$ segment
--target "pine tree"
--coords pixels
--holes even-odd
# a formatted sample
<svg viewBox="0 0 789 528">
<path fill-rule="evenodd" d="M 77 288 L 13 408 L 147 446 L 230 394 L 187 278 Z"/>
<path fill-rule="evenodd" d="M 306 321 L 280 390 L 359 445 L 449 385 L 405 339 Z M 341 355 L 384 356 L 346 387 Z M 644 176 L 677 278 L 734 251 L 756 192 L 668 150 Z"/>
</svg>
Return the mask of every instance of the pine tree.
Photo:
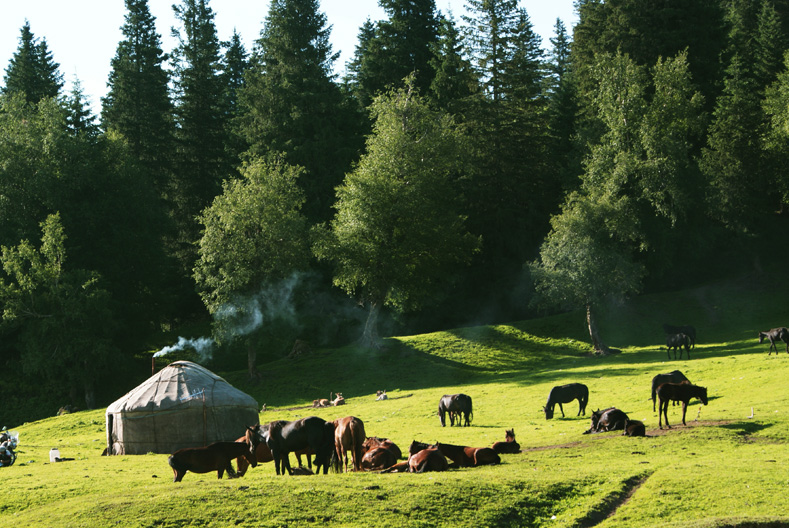
<svg viewBox="0 0 789 528">
<path fill-rule="evenodd" d="M 217 38 L 213 12 L 207 0 L 183 0 L 181 4 L 174 6 L 175 16 L 182 24 L 182 31 L 174 30 L 178 43 L 174 51 L 176 140 L 177 152 L 174 174 L 174 185 L 171 192 L 175 205 L 175 216 L 179 231 L 179 258 L 187 271 L 191 270 L 197 255 L 195 244 L 199 238 L 199 227 L 195 218 L 221 190 L 222 181 L 232 176 L 232 168 L 226 153 L 229 110 L 224 106 L 227 101 L 224 80 L 221 74 L 220 44 Z"/>
<path fill-rule="evenodd" d="M 299 180 L 306 197 L 304 214 L 313 221 L 329 219 L 334 198 L 334 187 L 339 184 L 355 158 L 360 146 L 360 116 L 356 115 L 333 78 L 332 66 L 338 55 L 332 53 L 326 16 L 318 10 L 318 0 L 273 0 L 265 21 L 240 98 L 242 113 L 239 119 L 241 133 L 250 144 L 249 157 L 265 157 L 275 154 L 282 155 L 287 163 L 305 168 L 307 173 Z"/>
<path fill-rule="evenodd" d="M 432 98 L 439 107 L 455 115 L 464 113 L 469 103 L 469 98 L 478 92 L 478 82 L 471 64 L 466 57 L 464 40 L 453 19 L 442 17 L 439 28 L 439 39 L 434 46 L 433 57 L 430 64 L 436 73 L 429 90 Z"/>
<path fill-rule="evenodd" d="M 241 154 L 248 148 L 248 144 L 238 132 L 235 120 L 241 114 L 241 107 L 239 101 L 240 93 L 245 85 L 244 76 L 250 65 L 248 53 L 245 48 L 238 33 L 234 31 L 231 41 L 225 44 L 226 49 L 223 62 L 222 82 L 224 91 L 222 108 L 227 112 L 227 128 L 226 133 L 227 139 L 226 152 L 230 164 L 237 167 L 240 163 Z"/>
<path fill-rule="evenodd" d="M 79 80 L 75 79 L 69 96 L 65 101 L 67 113 L 66 118 L 66 122 L 69 132 L 76 136 L 82 136 L 90 140 L 94 140 L 100 135 L 100 130 L 96 122 L 96 117 L 90 108 L 89 102 L 86 98 L 83 91 Z"/>
<path fill-rule="evenodd" d="M 9 64 L 4 77 L 4 86 L 2 90 L 3 94 L 22 93 L 29 104 L 37 104 L 42 98 L 57 97 L 63 85 L 62 74 L 58 72 L 59 65 L 54 60 L 45 39 L 37 40 L 30 29 L 30 24 L 26 21 L 21 30 L 20 43 Z"/>
</svg>

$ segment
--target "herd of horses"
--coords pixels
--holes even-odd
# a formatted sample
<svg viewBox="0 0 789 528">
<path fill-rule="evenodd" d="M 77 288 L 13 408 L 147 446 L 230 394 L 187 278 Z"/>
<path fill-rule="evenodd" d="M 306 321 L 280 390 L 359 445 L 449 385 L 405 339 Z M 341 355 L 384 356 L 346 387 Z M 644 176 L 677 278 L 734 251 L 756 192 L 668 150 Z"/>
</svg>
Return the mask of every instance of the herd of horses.
<svg viewBox="0 0 789 528">
<path fill-rule="evenodd" d="M 350 415 L 330 422 L 315 415 L 294 421 L 276 420 L 267 424 L 248 427 L 245 435 L 233 442 L 217 442 L 208 446 L 181 449 L 169 456 L 168 461 L 174 473 L 174 482 L 180 482 L 188 471 L 199 473 L 217 472 L 218 479 L 226 472 L 230 477 L 242 477 L 250 466 L 273 461 L 276 475 L 312 473 L 313 455 L 316 474 L 322 468 L 325 475 L 331 465 L 338 471 L 348 471 L 350 462 L 354 471 L 409 472 L 442 471 L 452 467 L 468 467 L 500 463 L 500 454 L 513 454 L 521 451 L 512 429 L 506 431 L 504 441 L 495 442 L 491 447 L 460 446 L 438 442 L 431 445 L 414 440 L 410 446 L 407 460 L 401 462 L 402 452 L 394 442 L 385 438 L 367 437 L 362 420 Z M 704 405 L 708 404 L 707 388 L 691 383 L 681 371 L 675 370 L 668 373 L 655 375 L 650 386 L 654 413 L 657 403 L 660 430 L 664 423 L 669 429 L 668 412 L 669 403 L 682 405 L 682 424 L 686 426 L 686 411 L 690 399 L 698 398 Z M 642 421 L 632 420 L 621 409 L 612 407 L 591 412 L 591 426 L 584 434 L 621 430 L 627 436 L 646 436 L 646 428 Z M 589 388 L 579 382 L 552 387 L 543 410 L 546 419 L 553 419 L 556 404 L 564 418 L 563 405 L 578 399 L 579 407 L 577 416 L 585 415 L 589 397 Z M 445 426 L 448 413 L 450 426 L 470 426 L 473 416 L 472 398 L 465 394 L 443 395 L 439 402 L 438 413 L 441 425 Z M 682 358 L 683 348 L 690 359 L 690 349 L 695 348 L 696 330 L 692 325 L 676 326 L 663 324 L 670 360 L 672 350 Z M 780 327 L 759 333 L 759 343 L 770 340 L 769 356 L 773 350 L 778 354 L 777 343 L 783 341 L 789 354 L 789 328 Z M 299 467 L 290 467 L 289 453 L 294 453 Z M 301 456 L 306 456 L 308 469 L 304 469 L 301 463 Z M 232 469 L 234 459 L 238 470 Z"/>
</svg>

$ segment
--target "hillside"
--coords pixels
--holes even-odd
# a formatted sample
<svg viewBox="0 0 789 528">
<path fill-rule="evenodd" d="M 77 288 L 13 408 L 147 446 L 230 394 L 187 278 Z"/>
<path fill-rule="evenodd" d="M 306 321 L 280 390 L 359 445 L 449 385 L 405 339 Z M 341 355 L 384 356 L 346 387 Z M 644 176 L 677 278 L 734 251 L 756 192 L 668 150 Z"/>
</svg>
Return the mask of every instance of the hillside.
<svg viewBox="0 0 789 528">
<path fill-rule="evenodd" d="M 641 297 L 607 312 L 601 324 L 604 338 L 623 353 L 605 357 L 589 356 L 581 314 L 568 314 L 505 325 L 472 328 L 390 339 L 385 350 L 376 353 L 352 348 L 321 351 L 263 366 L 264 382 L 249 386 L 242 372 L 224 373 L 224 377 L 268 407 L 260 421 L 318 415 L 328 420 L 351 414 L 364 420 L 367 434 L 391 438 L 405 450 L 413 439 L 485 446 L 504 438 L 504 429 L 514 428 L 523 453 L 503 456 L 502 465 L 427 474 L 334 474 L 304 477 L 277 477 L 271 464 L 261 465 L 237 481 L 189 473 L 181 484 L 174 484 L 164 455 L 101 457 L 105 435 L 102 409 L 42 420 L 18 427 L 21 443 L 18 464 L 0 470 L 9 492 L 0 505 L 0 517 L 29 526 L 313 526 L 780 526 L 789 524 L 789 499 L 785 498 L 789 436 L 788 389 L 784 380 L 789 354 L 767 355 L 767 344 L 759 344 L 756 333 L 789 321 L 781 296 L 752 277 L 681 292 Z M 649 397 L 650 379 L 657 373 L 680 369 L 695 383 L 709 388 L 709 406 L 691 400 L 684 427 L 678 406 L 668 410 L 673 429 L 659 430 Z M 584 435 L 592 409 L 616 406 L 647 425 L 647 438 L 628 438 L 616 433 Z M 583 382 L 591 388 L 587 416 L 576 417 L 577 402 L 564 405 L 565 416 L 546 421 L 541 409 L 552 386 L 569 382 Z M 435 411 L 441 394 L 465 392 L 474 398 L 474 421 L 470 428 L 441 427 Z M 667 360 L 660 323 L 695 323 L 699 340 L 689 359 Z M 330 391 L 345 394 L 346 406 L 315 410 L 307 407 L 314 398 L 328 397 Z M 54 446 L 74 460 L 50 465 L 47 452 Z M 375 402 L 375 390 L 387 390 L 390 400 Z"/>
</svg>

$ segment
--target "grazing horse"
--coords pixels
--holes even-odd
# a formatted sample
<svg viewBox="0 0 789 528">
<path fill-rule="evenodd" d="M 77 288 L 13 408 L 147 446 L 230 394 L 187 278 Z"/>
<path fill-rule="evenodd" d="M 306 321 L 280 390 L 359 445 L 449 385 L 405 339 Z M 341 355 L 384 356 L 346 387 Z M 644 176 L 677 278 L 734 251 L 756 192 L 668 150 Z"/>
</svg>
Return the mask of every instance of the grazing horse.
<svg viewBox="0 0 789 528">
<path fill-rule="evenodd" d="M 668 334 L 666 337 L 668 359 L 671 359 L 671 351 L 674 350 L 674 359 L 677 360 L 677 349 L 681 360 L 682 356 L 682 350 L 683 346 L 686 352 L 689 360 L 690 358 L 689 349 L 690 339 L 685 333 L 679 333 L 677 334 Z"/>
<path fill-rule="evenodd" d="M 682 383 L 664 383 L 658 387 L 657 392 L 659 400 L 659 426 L 662 430 L 662 423 L 661 419 L 665 416 L 665 421 L 668 428 L 671 428 L 668 422 L 667 413 L 669 401 L 675 401 L 682 402 L 682 424 L 686 425 L 685 421 L 687 404 L 691 398 L 696 397 L 700 399 L 704 405 L 708 405 L 707 390 L 705 387 Z"/>
<path fill-rule="evenodd" d="M 463 394 L 455 394 L 453 395 L 444 395 L 440 400 L 438 410 L 442 427 L 445 426 L 445 413 L 449 412 L 450 418 L 450 425 L 454 427 L 455 417 L 457 417 L 458 425 L 461 425 L 460 415 L 462 414 L 464 419 L 464 426 L 470 426 L 472 415 L 473 417 L 472 400 L 470 396 Z"/>
<path fill-rule="evenodd" d="M 276 475 L 291 473 L 288 454 L 293 451 L 298 451 L 308 448 L 315 454 L 316 473 L 320 466 L 324 466 L 324 474 L 328 473 L 328 466 L 334 446 L 334 424 L 315 416 L 313 416 L 289 422 L 280 420 L 252 429 L 264 440 L 271 451 L 275 464 Z"/>
<path fill-rule="evenodd" d="M 448 444 L 444 444 L 439 442 L 435 445 L 441 453 L 446 457 L 452 460 L 454 467 L 473 467 L 481 465 L 497 464 L 501 462 L 499 455 L 491 448 L 486 447 L 482 448 L 478 448 Z"/>
<path fill-rule="evenodd" d="M 666 383 L 679 383 L 686 382 L 690 383 L 687 377 L 679 370 L 675 370 L 669 373 L 659 374 L 653 377 L 651 385 L 651 398 L 653 402 L 653 412 L 655 411 L 656 397 L 656 391 L 659 385 Z"/>
<path fill-rule="evenodd" d="M 789 330 L 785 327 L 780 327 L 778 328 L 774 328 L 766 332 L 759 332 L 759 343 L 762 344 L 765 338 L 769 339 L 771 344 L 768 354 L 770 356 L 774 348 L 777 354 L 778 354 L 776 342 L 783 341 L 786 345 L 786 351 L 789 352 Z"/>
<path fill-rule="evenodd" d="M 613 407 L 602 411 L 598 410 L 592 412 L 591 419 L 591 428 L 583 433 L 585 434 L 605 432 L 616 430 L 623 430 L 625 423 L 628 418 L 627 414 L 620 410 Z"/>
<path fill-rule="evenodd" d="M 520 447 L 519 443 L 515 441 L 514 429 L 505 431 L 505 442 L 497 441 L 492 445 L 492 449 L 497 453 L 502 454 L 515 454 L 520 452 Z"/>
<path fill-rule="evenodd" d="M 255 456 L 258 464 L 266 463 L 273 460 L 273 456 L 269 448 L 265 442 L 260 442 L 255 449 Z M 245 456 L 241 456 L 236 459 L 236 476 L 241 477 L 248 471 L 249 463 Z M 301 455 L 306 455 L 308 466 L 310 470 L 312 466 L 310 456 L 314 454 L 309 448 L 295 452 L 298 466 L 302 466 L 301 459 Z M 245 435 L 236 440 L 236 442 L 245 442 L 249 445 L 248 437 Z"/>
<path fill-rule="evenodd" d="M 696 328 L 690 325 L 686 325 L 676 326 L 667 324 L 663 324 L 663 330 L 666 335 L 673 334 L 679 334 L 681 333 L 687 335 L 693 348 L 695 348 L 696 336 Z"/>
<path fill-rule="evenodd" d="M 229 478 L 236 478 L 231 462 L 235 458 L 244 456 L 253 467 L 257 466 L 257 461 L 249 444 L 240 442 L 216 442 L 204 447 L 196 447 L 180 449 L 168 457 L 168 462 L 174 473 L 174 482 L 180 482 L 188 470 L 197 473 L 206 473 L 217 470 L 217 475 L 220 480 L 226 470 Z"/>
<path fill-rule="evenodd" d="M 353 469 L 357 471 L 361 470 L 362 452 L 362 445 L 366 438 L 366 434 L 362 420 L 352 416 L 349 416 L 332 421 L 335 427 L 334 439 L 336 453 L 340 462 L 344 462 L 346 473 L 348 470 L 348 453 L 351 452 L 353 459 Z"/>
<path fill-rule="evenodd" d="M 627 419 L 625 422 L 623 436 L 629 436 L 634 437 L 639 436 L 641 437 L 646 436 L 645 431 L 645 424 L 638 420 L 633 420 Z"/>
<path fill-rule="evenodd" d="M 423 449 L 410 456 L 408 462 L 408 471 L 412 473 L 421 473 L 429 471 L 445 471 L 450 467 L 445 457 L 436 446 L 432 446 L 426 449 Z"/>
<path fill-rule="evenodd" d="M 554 387 L 550 391 L 546 406 L 543 409 L 546 419 L 553 419 L 555 406 L 558 403 L 563 418 L 565 416 L 563 410 L 562 404 L 565 404 L 577 399 L 579 403 L 579 410 L 577 416 L 584 415 L 589 396 L 588 386 L 578 383 L 573 383 Z"/>
</svg>

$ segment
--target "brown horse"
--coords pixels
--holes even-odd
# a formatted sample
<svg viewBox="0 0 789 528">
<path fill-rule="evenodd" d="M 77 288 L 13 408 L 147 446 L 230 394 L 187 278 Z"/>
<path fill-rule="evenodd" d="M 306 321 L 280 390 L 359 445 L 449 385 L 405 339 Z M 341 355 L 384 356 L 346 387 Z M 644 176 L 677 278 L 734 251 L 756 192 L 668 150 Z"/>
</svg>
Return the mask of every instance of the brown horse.
<svg viewBox="0 0 789 528">
<path fill-rule="evenodd" d="M 652 380 L 651 389 L 651 398 L 653 402 L 653 412 L 655 411 L 657 387 L 664 383 L 675 383 L 690 382 L 686 376 L 680 370 L 674 370 L 674 371 L 667 373 L 655 375 Z"/>
<path fill-rule="evenodd" d="M 362 454 L 361 467 L 365 470 L 383 470 L 394 466 L 402 455 L 400 448 L 389 439 L 383 439 L 376 437 L 369 437 L 362 443 Z"/>
<path fill-rule="evenodd" d="M 499 455 L 491 448 L 486 447 L 482 448 L 478 448 L 448 444 L 438 442 L 436 446 L 443 455 L 453 461 L 455 467 L 475 467 L 481 465 L 497 464 L 501 461 Z"/>
<path fill-rule="evenodd" d="M 514 429 L 505 431 L 505 442 L 497 441 L 492 445 L 492 449 L 497 453 L 502 454 L 515 454 L 521 452 L 519 443 L 515 441 Z"/>
<path fill-rule="evenodd" d="M 623 435 L 628 436 L 634 437 L 639 436 L 641 437 L 646 436 L 645 431 L 645 424 L 638 420 L 633 420 L 627 419 L 625 422 L 624 432 Z"/>
<path fill-rule="evenodd" d="M 429 448 L 421 450 L 409 457 L 408 464 L 408 471 L 412 473 L 421 473 L 429 471 L 446 471 L 449 465 L 444 455 L 434 446 Z"/>
<path fill-rule="evenodd" d="M 700 399 L 704 405 L 708 405 L 707 388 L 689 384 L 664 383 L 657 388 L 657 395 L 659 399 L 659 426 L 662 430 L 662 423 L 661 419 L 665 416 L 666 426 L 671 428 L 668 422 L 667 414 L 669 401 L 675 401 L 682 402 L 682 424 L 685 425 L 686 411 L 687 405 L 690 399 L 696 397 Z"/>
<path fill-rule="evenodd" d="M 348 416 L 333 421 L 335 428 L 334 438 L 335 440 L 335 449 L 340 462 L 344 461 L 345 471 L 348 472 L 348 453 L 351 452 L 353 459 L 353 469 L 357 471 L 361 470 L 362 452 L 362 446 L 366 438 L 366 434 L 362 420 L 352 416 Z"/>
<path fill-rule="evenodd" d="M 268 446 L 264 442 L 260 442 L 255 449 L 255 456 L 258 464 L 270 462 L 274 459 Z M 241 477 L 245 474 L 249 467 L 249 463 L 245 456 L 241 456 L 236 459 L 236 476 Z M 310 455 L 315 454 L 308 448 L 295 452 L 298 466 L 302 467 L 301 456 L 305 455 L 307 459 L 307 463 L 310 470 L 312 465 Z M 243 442 L 250 444 L 246 435 L 236 440 L 236 442 Z"/>
<path fill-rule="evenodd" d="M 328 468 L 334 444 L 334 424 L 315 416 L 312 416 L 289 422 L 280 420 L 272 422 L 264 426 L 259 426 L 249 429 L 256 437 L 264 440 L 271 451 L 275 464 L 275 470 L 277 475 L 291 472 L 288 453 L 298 451 L 309 448 L 315 455 L 316 473 L 318 467 L 324 466 L 324 474 L 328 473 Z"/>
<path fill-rule="evenodd" d="M 234 458 L 245 457 L 254 468 L 258 463 L 249 444 L 240 442 L 217 442 L 206 446 L 180 449 L 168 457 L 168 462 L 174 472 L 174 482 L 180 482 L 188 470 L 197 473 L 206 473 L 217 470 L 217 475 L 220 480 L 226 470 L 230 479 L 236 477 L 231 463 Z"/>
</svg>

